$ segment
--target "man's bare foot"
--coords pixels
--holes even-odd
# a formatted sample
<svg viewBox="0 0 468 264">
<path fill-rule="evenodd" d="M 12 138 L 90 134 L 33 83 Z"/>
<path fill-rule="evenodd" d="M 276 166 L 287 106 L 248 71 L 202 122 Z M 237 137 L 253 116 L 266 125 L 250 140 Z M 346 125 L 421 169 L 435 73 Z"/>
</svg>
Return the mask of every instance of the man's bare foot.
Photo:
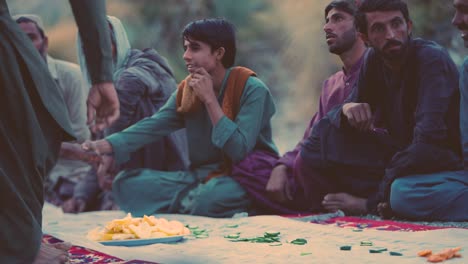
<svg viewBox="0 0 468 264">
<path fill-rule="evenodd" d="M 68 250 L 70 250 L 72 246 L 72 244 L 68 242 L 60 242 L 58 243 L 50 244 L 51 246 L 56 248 L 57 249 L 63 250 L 68 252 Z"/>
<path fill-rule="evenodd" d="M 69 258 L 68 251 L 71 246 L 69 243 L 62 243 L 50 244 L 42 243 L 38 254 L 33 264 L 61 264 L 68 263 Z"/>
<path fill-rule="evenodd" d="M 382 202 L 378 204 L 377 207 L 378 214 L 383 218 L 387 218 L 387 219 L 392 217 L 393 215 L 393 214 L 392 210 L 388 202 Z"/>
<path fill-rule="evenodd" d="M 328 211 L 333 212 L 338 210 L 342 210 L 346 215 L 361 215 L 367 213 L 366 199 L 353 196 L 349 194 L 345 193 L 335 193 L 333 194 L 327 194 L 322 202 L 323 207 Z"/>
</svg>

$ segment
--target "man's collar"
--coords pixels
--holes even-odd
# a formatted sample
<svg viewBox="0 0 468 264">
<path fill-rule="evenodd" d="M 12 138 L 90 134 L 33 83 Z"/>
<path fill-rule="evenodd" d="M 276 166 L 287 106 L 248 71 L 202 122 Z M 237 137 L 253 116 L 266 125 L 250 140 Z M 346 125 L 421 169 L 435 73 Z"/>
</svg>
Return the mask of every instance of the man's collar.
<svg viewBox="0 0 468 264">
<path fill-rule="evenodd" d="M 47 56 L 46 61 L 49 71 L 53 78 L 53 79 L 57 80 L 58 79 L 58 75 L 56 65 L 55 59 L 48 55 Z"/>
<path fill-rule="evenodd" d="M 360 68 L 364 60 L 364 58 L 366 54 L 369 50 L 369 48 L 367 48 L 363 53 L 356 63 L 352 65 L 352 66 L 349 72 L 348 73 L 344 67 L 342 67 L 342 70 L 346 77 L 347 76 L 351 75 L 357 72 Z"/>
</svg>

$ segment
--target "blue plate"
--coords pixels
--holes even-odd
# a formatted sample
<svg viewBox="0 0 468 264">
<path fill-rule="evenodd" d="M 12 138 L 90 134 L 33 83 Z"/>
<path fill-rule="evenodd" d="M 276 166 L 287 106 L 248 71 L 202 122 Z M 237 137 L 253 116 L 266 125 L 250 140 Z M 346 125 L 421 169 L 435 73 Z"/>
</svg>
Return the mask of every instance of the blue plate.
<svg viewBox="0 0 468 264">
<path fill-rule="evenodd" d="M 181 240 L 185 237 L 181 235 L 182 236 L 172 236 L 155 238 L 143 239 L 133 239 L 119 240 L 99 241 L 99 243 L 100 243 L 107 246 L 125 246 L 129 247 L 136 246 L 140 246 L 158 243 L 167 243 L 176 242 Z"/>
</svg>

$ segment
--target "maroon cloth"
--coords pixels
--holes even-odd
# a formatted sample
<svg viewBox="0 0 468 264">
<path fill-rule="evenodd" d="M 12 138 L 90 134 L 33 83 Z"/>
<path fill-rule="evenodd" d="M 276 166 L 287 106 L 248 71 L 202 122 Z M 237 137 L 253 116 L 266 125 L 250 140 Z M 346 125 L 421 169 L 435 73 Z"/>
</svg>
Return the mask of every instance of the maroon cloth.
<svg viewBox="0 0 468 264">
<path fill-rule="evenodd" d="M 280 156 L 273 153 L 259 150 L 251 153 L 244 160 L 233 166 L 232 174 L 232 178 L 236 180 L 248 193 L 251 199 L 253 207 L 250 214 L 283 214 L 294 215 L 304 213 L 307 211 L 300 208 L 306 206 L 299 203 L 305 199 L 300 199 L 301 195 L 296 195 L 297 199 L 296 198 L 288 204 L 280 204 L 270 199 L 265 189 L 269 179 L 271 172 Z M 292 181 L 292 186 L 297 186 Z"/>
<path fill-rule="evenodd" d="M 348 74 L 343 70 L 336 73 L 330 77 L 323 83 L 322 92 L 320 99 L 318 112 L 312 118 L 304 134 L 303 139 L 299 142 L 294 150 L 287 152 L 281 157 L 271 153 L 263 151 L 255 151 L 247 156 L 244 160 L 235 165 L 233 169 L 232 177 L 242 185 L 250 196 L 253 204 L 254 213 L 265 214 L 263 213 L 284 214 L 301 214 L 309 212 L 308 207 L 305 201 L 302 189 L 300 184 L 296 184 L 293 173 L 295 160 L 299 153 L 302 143 L 309 135 L 311 129 L 314 124 L 326 115 L 326 113 L 336 106 L 341 104 L 348 96 L 355 85 L 364 56 L 362 56 L 356 64 L 352 66 Z M 294 199 L 286 204 L 279 204 L 269 198 L 265 189 L 272 171 L 274 167 L 282 164 L 287 167 L 288 177 L 294 193 Z"/>
</svg>

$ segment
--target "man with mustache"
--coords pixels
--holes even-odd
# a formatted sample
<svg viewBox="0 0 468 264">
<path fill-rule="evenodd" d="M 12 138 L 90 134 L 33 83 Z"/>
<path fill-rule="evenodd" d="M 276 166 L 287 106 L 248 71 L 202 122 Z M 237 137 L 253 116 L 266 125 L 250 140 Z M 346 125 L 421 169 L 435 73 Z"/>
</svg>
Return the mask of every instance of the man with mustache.
<svg viewBox="0 0 468 264">
<path fill-rule="evenodd" d="M 323 28 L 326 42 L 330 53 L 338 55 L 343 64 L 343 68 L 324 81 L 317 111 L 313 116 L 301 140 L 293 150 L 287 152 L 281 157 L 268 156 L 263 153 L 256 152 L 234 167 L 233 176 L 247 191 L 251 195 L 256 212 L 260 214 L 266 213 L 285 214 L 307 213 L 308 207 L 302 198 L 302 185 L 293 181 L 293 170 L 294 162 L 300 150 L 303 140 L 307 138 L 313 125 L 317 123 L 329 111 L 342 103 L 349 95 L 356 82 L 366 49 L 366 45 L 361 38 L 355 24 L 354 16 L 357 9 L 352 0 L 336 0 L 329 3 L 325 8 L 324 12 L 325 24 Z"/>
<path fill-rule="evenodd" d="M 390 207 L 398 215 L 411 219 L 457 221 L 468 221 L 468 208 L 466 204 L 468 200 L 468 111 L 468 82 L 467 78 L 468 64 L 466 58 L 464 65 L 461 69 L 460 82 L 460 92 L 461 96 L 460 111 L 460 126 L 462 145 L 462 150 L 464 159 L 464 170 L 454 171 L 444 171 L 428 174 L 417 174 L 396 179 L 391 186 L 390 197 L 389 203 L 383 203 L 379 205 L 380 212 L 384 212 Z M 452 22 L 461 32 L 461 36 L 466 47 L 468 47 L 468 0 L 454 0 L 455 13 Z"/>
<path fill-rule="evenodd" d="M 466 58 L 464 65 L 461 69 L 460 82 L 460 92 L 461 96 L 460 111 L 460 126 L 462 145 L 462 149 L 464 164 L 464 170 L 454 171 L 444 171 L 428 174 L 417 174 L 396 179 L 391 186 L 390 197 L 389 203 L 382 203 L 379 207 L 383 213 L 387 209 L 389 205 L 396 214 L 410 219 L 456 221 L 468 221 L 468 141 L 468 82 L 467 78 L 468 62 Z M 468 47 L 468 0 L 454 0 L 455 13 L 452 22 L 460 31 L 465 47 Z"/>
<path fill-rule="evenodd" d="M 465 60 L 460 72 L 460 90 L 461 96 L 460 115 L 460 120 L 462 143 L 464 162 L 464 166 L 465 170 L 468 170 L 468 57 L 465 57 Z M 468 48 L 468 0 L 454 0 L 454 6 L 456 11 L 452 21 L 452 24 L 457 27 L 460 31 L 465 47 Z"/>
<path fill-rule="evenodd" d="M 412 37 L 412 25 L 406 3 L 400 0 L 363 0 L 356 16 L 356 21 L 363 38 L 372 49 L 366 55 L 360 74 L 357 86 L 345 104 L 333 110 L 314 127 L 311 135 L 303 145 L 300 156 L 296 161 L 296 175 L 298 179 L 308 183 L 310 194 L 306 197 L 313 211 L 327 211 L 342 210 L 350 214 L 377 213 L 378 203 L 382 213 L 392 213 L 392 203 L 389 207 L 390 188 L 395 179 L 404 179 L 415 186 L 433 181 L 425 177 L 405 177 L 411 175 L 460 169 L 459 130 L 458 121 L 459 111 L 458 72 L 455 65 L 445 50 L 434 42 Z M 422 203 L 426 206 L 433 203 L 433 199 L 425 199 L 425 188 L 404 189 L 405 194 L 411 192 L 421 200 L 407 200 L 397 204 L 402 207 Z M 446 215 L 433 212 L 428 214 L 421 210 L 411 214 L 412 219 L 446 220 Z M 440 186 L 440 191 L 449 192 L 446 186 Z M 393 213 L 406 217 L 411 216 L 398 214 L 403 210 L 395 210 Z"/>
</svg>

